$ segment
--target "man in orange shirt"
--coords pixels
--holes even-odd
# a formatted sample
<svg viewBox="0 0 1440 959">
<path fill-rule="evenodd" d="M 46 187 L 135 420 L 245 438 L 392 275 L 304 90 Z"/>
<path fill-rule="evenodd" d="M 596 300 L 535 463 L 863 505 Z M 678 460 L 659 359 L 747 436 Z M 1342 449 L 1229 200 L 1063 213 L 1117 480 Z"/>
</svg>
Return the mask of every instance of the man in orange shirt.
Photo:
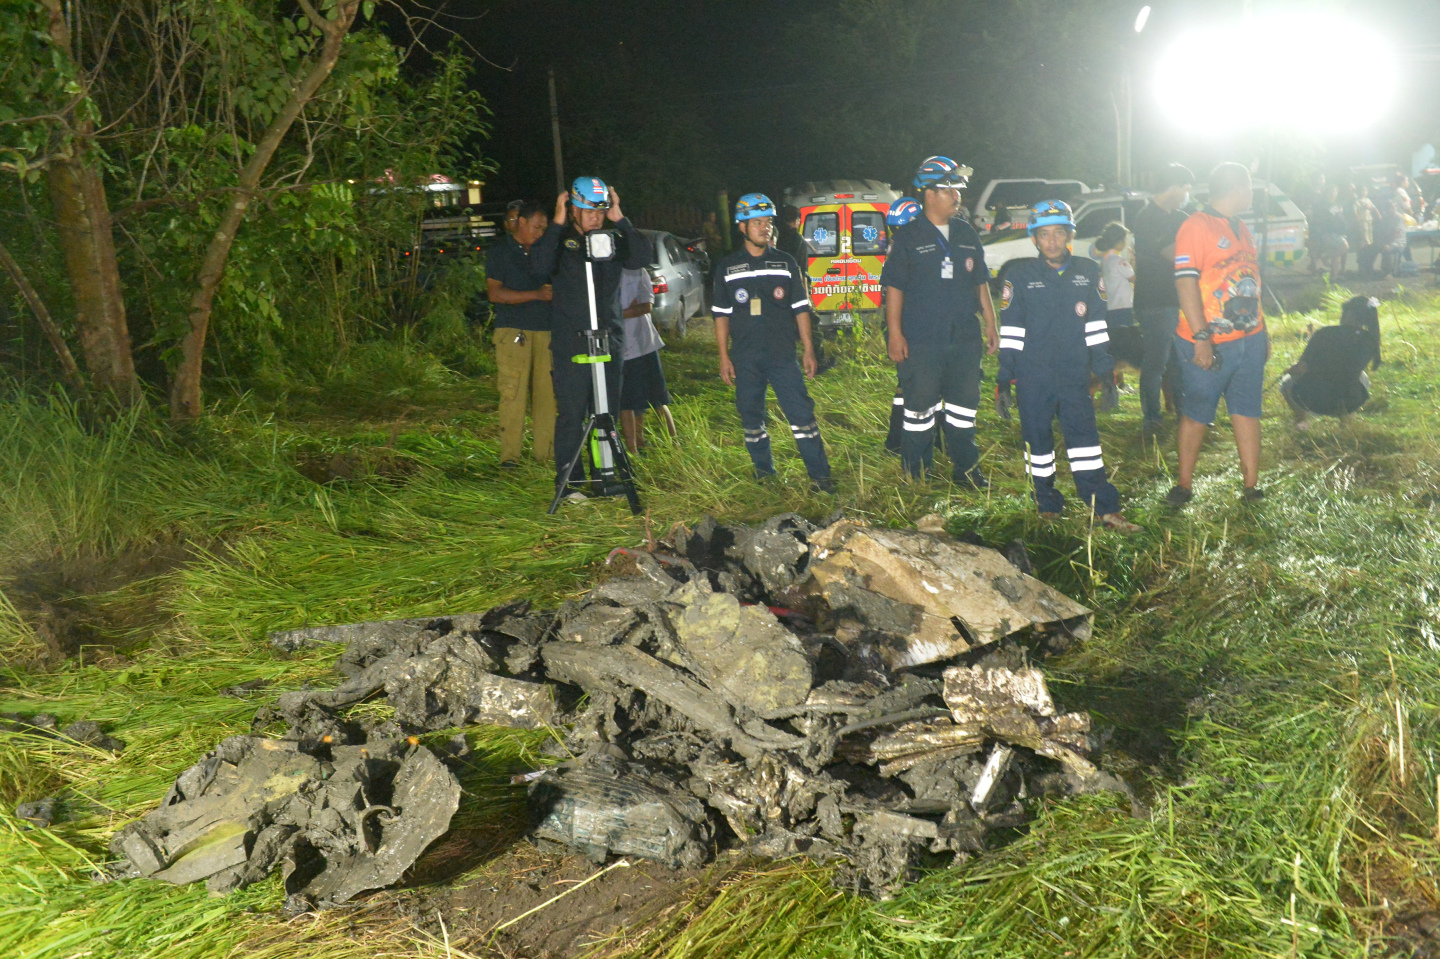
<svg viewBox="0 0 1440 959">
<path fill-rule="evenodd" d="M 1264 367 L 1269 355 L 1269 343 L 1262 315 L 1259 263 L 1253 236 L 1238 216 L 1252 206 L 1253 194 L 1249 172 L 1243 165 L 1223 162 L 1211 172 L 1209 205 L 1186 220 L 1175 240 L 1175 280 L 1182 312 L 1176 332 L 1184 393 L 1178 434 L 1179 475 L 1166 500 L 1180 508 L 1192 498 L 1192 478 L 1201 445 L 1214 420 L 1220 397 L 1225 398 L 1240 461 L 1245 501 L 1255 501 L 1264 496 L 1258 484 Z"/>
</svg>

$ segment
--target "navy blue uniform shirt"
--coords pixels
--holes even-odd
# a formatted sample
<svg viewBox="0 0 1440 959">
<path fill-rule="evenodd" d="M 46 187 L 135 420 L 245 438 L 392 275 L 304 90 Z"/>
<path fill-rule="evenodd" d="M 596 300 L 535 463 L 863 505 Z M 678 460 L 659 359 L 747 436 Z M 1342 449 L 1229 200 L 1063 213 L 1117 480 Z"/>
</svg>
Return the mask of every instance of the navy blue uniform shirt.
<svg viewBox="0 0 1440 959">
<path fill-rule="evenodd" d="M 759 256 L 750 256 L 743 245 L 724 259 L 714 268 L 712 313 L 729 319 L 731 353 L 744 356 L 771 355 L 793 358 L 798 337 L 797 317 L 811 309 L 803 274 L 792 256 L 772 247 Z"/>
<path fill-rule="evenodd" d="M 1105 293 L 1099 265 L 1089 258 L 1072 256 L 1060 271 L 1036 257 L 1010 262 L 1002 292 L 998 383 L 1003 385 L 1018 380 L 1037 383 L 1088 384 L 1091 373 L 1102 376 L 1112 373 L 1115 364 L 1108 351 Z"/>
<path fill-rule="evenodd" d="M 522 292 L 537 290 L 545 284 L 546 278 L 535 274 L 531 266 L 531 254 L 512 237 L 508 236 L 487 251 L 485 263 L 487 279 L 494 279 L 510 290 Z M 549 301 L 537 300 L 519 304 L 493 304 L 494 327 L 530 331 L 547 331 L 551 329 L 551 305 Z"/>
<path fill-rule="evenodd" d="M 901 317 L 902 334 L 911 346 L 941 346 L 981 341 L 981 330 L 976 316 L 980 309 L 978 288 L 990 278 L 979 236 L 969 224 L 957 216 L 949 221 L 949 240 L 923 215 L 895 231 L 881 277 L 881 286 L 900 289 L 903 294 Z M 944 265 L 947 256 L 951 264 L 948 279 Z"/>
</svg>

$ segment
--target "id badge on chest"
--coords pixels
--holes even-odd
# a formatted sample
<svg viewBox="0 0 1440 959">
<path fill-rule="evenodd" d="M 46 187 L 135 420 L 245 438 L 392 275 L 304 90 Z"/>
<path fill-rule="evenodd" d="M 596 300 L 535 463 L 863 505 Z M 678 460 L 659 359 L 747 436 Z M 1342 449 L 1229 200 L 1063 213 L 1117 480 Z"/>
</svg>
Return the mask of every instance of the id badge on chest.
<svg viewBox="0 0 1440 959">
<path fill-rule="evenodd" d="M 761 316 L 761 303 L 758 297 L 751 296 L 749 307 L 749 315 L 756 317 Z"/>
<path fill-rule="evenodd" d="M 942 260 L 941 269 L 941 279 L 953 279 L 954 275 L 954 268 L 952 259 L 948 255 Z"/>
</svg>

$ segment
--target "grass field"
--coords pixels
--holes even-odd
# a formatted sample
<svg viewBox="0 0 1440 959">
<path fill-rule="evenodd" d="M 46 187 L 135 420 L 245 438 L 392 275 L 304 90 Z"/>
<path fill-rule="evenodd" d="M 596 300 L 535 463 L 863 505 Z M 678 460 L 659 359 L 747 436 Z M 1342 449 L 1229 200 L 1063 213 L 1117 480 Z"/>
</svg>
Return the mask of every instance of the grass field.
<svg viewBox="0 0 1440 959">
<path fill-rule="evenodd" d="M 596 950 L 611 957 L 1367 956 L 1440 906 L 1440 758 L 1435 755 L 1440 714 L 1440 483 L 1440 302 L 1418 299 L 1384 306 L 1387 363 L 1361 416 L 1291 433 L 1275 390 L 1268 392 L 1262 503 L 1244 506 L 1227 433 L 1212 436 L 1191 507 L 1175 515 L 1162 502 L 1174 468 L 1173 449 L 1140 446 L 1137 396 L 1101 423 L 1107 463 L 1141 535 L 1092 534 L 1080 516 L 1042 525 L 1028 501 L 1015 426 L 982 411 L 980 436 L 993 491 L 980 495 L 906 483 L 880 444 L 894 375 L 874 339 L 841 348 L 843 362 L 812 385 L 840 491 L 836 497 L 809 494 L 793 446 L 777 438 L 780 483 L 753 484 L 736 417 L 703 331 L 666 350 L 681 444 L 656 439 L 639 468 L 655 534 L 708 513 L 742 522 L 791 508 L 818 517 L 840 507 L 878 523 L 908 523 L 932 511 L 996 544 L 1023 536 L 1043 579 L 1097 608 L 1095 639 L 1048 666 L 1057 696 L 1115 728 L 1109 748 L 1115 767 L 1141 786 L 1149 817 L 1108 796 L 1049 804 L 1025 834 L 962 867 L 929 873 L 894 901 L 876 904 L 835 893 L 819 866 L 760 863 Z M 610 548 L 641 543 L 647 530 L 618 500 L 580 504 L 546 517 L 550 471 L 534 464 L 503 474 L 496 465 L 491 384 L 459 377 L 409 352 L 343 371 L 314 391 L 226 401 L 195 431 L 176 436 L 148 414 L 91 427 L 61 402 L 13 394 L 0 405 L 0 710 L 99 720 L 130 745 L 119 755 L 0 733 L 0 956 L 18 959 L 446 955 L 445 944 L 399 924 L 336 914 L 285 921 L 275 879 L 222 900 L 195 888 L 90 881 L 111 831 L 158 801 L 171 778 L 222 737 L 246 730 L 258 704 L 220 692 L 243 681 L 266 680 L 272 693 L 326 678 L 333 650 L 280 657 L 264 640 L 277 627 L 483 608 L 517 596 L 551 604 L 582 589 Z M 505 779 L 539 744 L 531 734 L 474 728 L 476 750 L 456 828 L 479 838 L 465 868 L 478 868 L 518 830 L 524 793 Z M 59 793 L 71 818 L 46 831 L 22 828 L 12 815 L 15 803 Z M 1273 320 L 1272 381 L 1299 353 L 1309 315 Z M 79 640 L 77 654 L 45 665 L 48 650 Z"/>
</svg>

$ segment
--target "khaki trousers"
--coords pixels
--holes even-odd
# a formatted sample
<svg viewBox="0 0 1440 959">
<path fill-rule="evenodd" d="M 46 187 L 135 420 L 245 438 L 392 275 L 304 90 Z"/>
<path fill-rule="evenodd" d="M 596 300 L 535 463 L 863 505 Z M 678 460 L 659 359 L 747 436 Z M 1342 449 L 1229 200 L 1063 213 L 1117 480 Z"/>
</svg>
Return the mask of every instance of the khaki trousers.
<svg viewBox="0 0 1440 959">
<path fill-rule="evenodd" d="M 496 328 L 493 335 L 498 369 L 497 382 L 499 395 L 500 455 L 501 462 L 518 461 L 522 453 L 527 397 L 531 407 L 533 440 L 532 455 L 538 462 L 553 460 L 553 444 L 556 410 L 552 381 L 551 333 L 547 331 L 522 331 L 511 328 Z M 514 342 L 523 332 L 523 343 Z"/>
</svg>

